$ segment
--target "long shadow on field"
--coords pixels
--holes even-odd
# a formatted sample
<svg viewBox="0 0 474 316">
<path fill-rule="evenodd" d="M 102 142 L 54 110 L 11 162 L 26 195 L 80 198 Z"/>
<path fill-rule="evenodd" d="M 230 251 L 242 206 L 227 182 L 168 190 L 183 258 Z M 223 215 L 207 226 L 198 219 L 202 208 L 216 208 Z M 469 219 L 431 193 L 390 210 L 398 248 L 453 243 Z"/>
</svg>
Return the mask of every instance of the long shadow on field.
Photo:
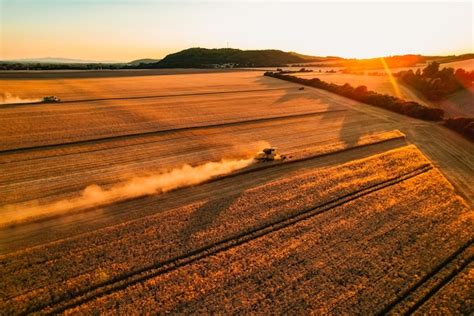
<svg viewBox="0 0 474 316">
<path fill-rule="evenodd" d="M 225 197 L 213 200 L 208 200 L 192 214 L 187 226 L 182 230 L 182 243 L 191 247 L 196 244 L 195 240 L 195 235 L 209 230 L 217 221 L 220 214 L 231 206 L 246 189 L 240 189 L 230 196 Z"/>
<path fill-rule="evenodd" d="M 371 133 L 375 131 L 386 130 L 384 127 L 378 126 L 374 123 L 373 117 L 358 112 L 346 106 L 344 100 L 354 103 L 355 101 L 319 89 L 288 82 L 279 79 L 268 77 L 262 75 L 256 80 L 259 84 L 263 84 L 270 88 L 275 88 L 275 80 L 292 85 L 283 90 L 285 93 L 274 103 L 277 105 L 285 102 L 303 100 L 310 100 L 315 102 L 315 106 L 323 106 L 327 113 L 320 116 L 321 123 L 328 121 L 334 125 L 336 130 L 338 130 L 339 140 L 347 146 L 353 146 L 357 144 L 361 136 Z M 340 112 L 336 117 L 331 112 L 335 110 L 342 110 L 340 109 L 348 110 Z M 354 116 L 360 115 L 359 123 L 354 125 Z M 315 142 L 318 142 L 318 135 L 315 129 Z M 299 88 L 305 88 L 302 90 Z"/>
</svg>

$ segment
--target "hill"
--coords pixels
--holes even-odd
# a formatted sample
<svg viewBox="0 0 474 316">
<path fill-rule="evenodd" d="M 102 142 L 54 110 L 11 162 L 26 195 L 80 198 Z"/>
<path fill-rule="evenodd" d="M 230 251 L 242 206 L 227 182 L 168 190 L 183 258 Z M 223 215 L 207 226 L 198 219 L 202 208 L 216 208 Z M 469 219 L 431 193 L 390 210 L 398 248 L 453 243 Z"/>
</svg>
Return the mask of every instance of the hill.
<svg viewBox="0 0 474 316">
<path fill-rule="evenodd" d="M 210 68 L 233 67 L 263 67 L 284 66 L 290 63 L 298 63 L 315 61 L 322 59 L 318 57 L 304 56 L 278 50 L 245 50 L 224 48 L 218 49 L 192 48 L 168 55 L 163 59 L 155 64 L 146 65 L 158 68 Z"/>
<path fill-rule="evenodd" d="M 474 54 L 472 53 L 466 53 L 468 54 L 464 54 L 456 56 L 457 55 L 449 56 L 445 56 L 435 60 L 436 61 L 441 64 L 448 63 L 459 62 L 474 59 Z"/>
<path fill-rule="evenodd" d="M 145 58 L 142 59 L 134 60 L 127 63 L 129 65 L 135 65 L 146 64 L 159 62 L 162 59 Z"/>
</svg>

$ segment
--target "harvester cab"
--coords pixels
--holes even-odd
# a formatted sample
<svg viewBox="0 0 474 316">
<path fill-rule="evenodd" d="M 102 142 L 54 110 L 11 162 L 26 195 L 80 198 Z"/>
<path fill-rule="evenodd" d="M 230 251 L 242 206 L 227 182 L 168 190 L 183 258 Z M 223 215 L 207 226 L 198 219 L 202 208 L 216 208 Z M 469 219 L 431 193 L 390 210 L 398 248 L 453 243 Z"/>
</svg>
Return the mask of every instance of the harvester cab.
<svg viewBox="0 0 474 316">
<path fill-rule="evenodd" d="M 258 152 L 256 156 L 255 155 L 255 160 L 260 161 L 267 161 L 282 160 L 286 158 L 286 156 L 282 155 L 279 154 L 277 148 L 275 147 L 272 147 L 268 148 L 264 148 L 262 151 Z"/>
</svg>

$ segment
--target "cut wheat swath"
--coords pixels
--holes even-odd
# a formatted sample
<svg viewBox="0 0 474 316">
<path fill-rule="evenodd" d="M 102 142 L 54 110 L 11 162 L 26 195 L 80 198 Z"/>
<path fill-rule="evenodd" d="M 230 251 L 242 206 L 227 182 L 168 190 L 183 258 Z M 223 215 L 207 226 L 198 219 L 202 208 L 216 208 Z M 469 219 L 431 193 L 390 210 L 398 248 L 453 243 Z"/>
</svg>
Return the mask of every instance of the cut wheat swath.
<svg viewBox="0 0 474 316">
<path fill-rule="evenodd" d="M 195 166 L 187 164 L 164 173 L 133 178 L 129 180 L 106 189 L 94 184 L 88 186 L 82 191 L 80 196 L 74 198 L 63 200 L 47 205 L 35 205 L 31 203 L 12 205 L 8 205 L 2 208 L 1 212 L 3 215 L 0 221 L 0 225 L 7 225 L 21 222 L 23 220 L 80 209 L 106 205 L 115 202 L 139 197 L 148 195 L 164 193 L 175 189 L 195 185 L 203 182 L 215 177 L 225 175 L 237 170 L 251 165 L 254 161 L 253 157 L 248 157 L 241 159 L 226 159 L 216 162 L 210 162 Z"/>
</svg>

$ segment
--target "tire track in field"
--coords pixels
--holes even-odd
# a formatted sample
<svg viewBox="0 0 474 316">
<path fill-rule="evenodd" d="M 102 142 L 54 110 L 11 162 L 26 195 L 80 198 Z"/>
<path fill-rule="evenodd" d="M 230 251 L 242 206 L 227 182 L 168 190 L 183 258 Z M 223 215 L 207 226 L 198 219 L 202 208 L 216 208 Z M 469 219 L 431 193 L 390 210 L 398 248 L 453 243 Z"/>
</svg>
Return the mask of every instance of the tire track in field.
<svg viewBox="0 0 474 316">
<path fill-rule="evenodd" d="M 435 287 L 424 297 L 420 300 L 411 308 L 407 311 L 407 314 L 412 314 L 417 310 L 433 296 L 439 292 L 442 288 L 450 282 L 459 274 L 465 269 L 466 269 L 469 264 L 474 261 L 474 256 L 471 256 L 463 262 L 462 265 L 453 271 Z"/>
<path fill-rule="evenodd" d="M 310 218 L 344 204 L 385 188 L 391 186 L 429 171 L 433 169 L 432 164 L 425 164 L 420 167 L 412 171 L 396 177 L 391 178 L 365 188 L 347 194 L 319 205 L 302 210 L 282 219 L 245 231 L 237 235 L 223 239 L 214 243 L 164 261 L 158 262 L 118 276 L 104 282 L 76 292 L 67 294 L 51 302 L 30 308 L 26 313 L 31 313 L 44 312 L 54 314 L 60 313 L 68 309 L 76 307 L 94 299 L 126 288 L 130 286 L 147 280 L 151 278 L 171 271 L 192 263 L 196 261 L 235 247 L 264 236 Z"/>
<path fill-rule="evenodd" d="M 99 101 L 120 100 L 152 99 L 155 98 L 182 97 L 192 96 L 211 95 L 227 94 L 238 93 L 246 93 L 259 92 L 281 90 L 289 90 L 285 87 L 283 88 L 277 88 L 255 89 L 242 90 L 228 91 L 220 91 L 206 92 L 192 93 L 170 94 L 161 95 L 145 96 L 114 97 L 105 98 L 66 100 L 55 103 L 41 102 L 43 101 L 35 102 L 24 102 L 16 103 L 2 104 L 3 108 L 24 106 L 42 104 L 58 106 L 71 103 L 95 102 Z"/>
<path fill-rule="evenodd" d="M 120 135 L 98 138 L 89 139 L 74 141 L 38 146 L 21 147 L 3 150 L 0 151 L 0 155 L 5 154 L 12 154 L 41 150 L 45 150 L 78 145 L 84 145 L 102 143 L 117 140 L 122 140 L 130 138 L 148 136 L 152 136 L 169 133 L 188 131 L 197 131 L 203 129 L 209 129 L 243 125 L 291 119 L 310 117 L 324 115 L 331 113 L 348 111 L 345 109 L 338 109 L 340 110 L 323 111 L 309 112 L 311 113 L 296 114 L 280 116 L 237 121 L 214 124 L 183 127 L 150 131 Z"/>
<path fill-rule="evenodd" d="M 426 294 L 420 299 L 415 302 L 404 314 L 408 316 L 412 314 L 458 274 L 474 260 L 474 256 L 470 256 L 466 259 L 460 258 L 467 249 L 474 244 L 474 239 L 472 238 L 464 244 L 440 263 L 421 279 L 417 283 L 407 290 L 400 296 L 389 304 L 376 315 L 388 315 L 397 305 L 401 303 L 425 284 L 432 278 L 450 264 L 459 259 L 463 263 L 452 271 L 440 281 Z"/>
</svg>

